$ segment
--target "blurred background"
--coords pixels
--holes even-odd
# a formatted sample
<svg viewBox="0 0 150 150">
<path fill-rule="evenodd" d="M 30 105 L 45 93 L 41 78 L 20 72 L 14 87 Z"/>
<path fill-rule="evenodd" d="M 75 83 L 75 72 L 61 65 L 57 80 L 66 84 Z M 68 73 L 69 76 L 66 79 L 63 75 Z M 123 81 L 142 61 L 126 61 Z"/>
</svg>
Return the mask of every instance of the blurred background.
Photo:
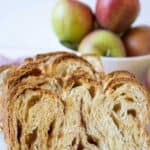
<svg viewBox="0 0 150 150">
<path fill-rule="evenodd" d="M 27 55 L 32 55 L 38 52 L 44 52 L 52 50 L 65 49 L 65 48 L 60 45 L 53 31 L 52 32 L 51 24 L 50 20 L 51 10 L 54 4 L 57 0 L 23 0 L 25 1 L 19 0 L 0 0 L 0 53 L 13 58 L 20 56 Z M 145 24 L 150 25 L 149 13 L 150 11 L 150 1 L 148 0 L 140 0 L 141 4 L 141 11 L 139 16 L 137 20 L 134 25 L 137 24 Z M 96 0 L 81 0 L 94 8 Z"/>
</svg>

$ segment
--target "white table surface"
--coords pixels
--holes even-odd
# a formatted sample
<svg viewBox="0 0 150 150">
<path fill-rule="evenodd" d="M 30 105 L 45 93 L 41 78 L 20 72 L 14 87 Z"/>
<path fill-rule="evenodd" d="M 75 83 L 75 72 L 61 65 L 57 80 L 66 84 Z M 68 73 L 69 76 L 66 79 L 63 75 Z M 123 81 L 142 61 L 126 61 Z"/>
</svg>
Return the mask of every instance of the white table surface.
<svg viewBox="0 0 150 150">
<path fill-rule="evenodd" d="M 15 58 L 28 55 L 33 55 L 37 53 L 38 52 L 44 52 L 54 50 L 64 50 L 65 48 L 61 45 L 59 43 L 55 35 L 52 30 L 50 22 L 51 9 L 56 0 L 0 0 L 0 54 L 13 58 Z M 149 12 L 150 14 L 150 1 L 148 0 L 141 0 L 141 12 L 135 24 L 146 24 L 150 25 Z M 2 135 L 1 133 L 0 135 L 0 150 L 4 150 L 6 149 Z M 94 8 L 95 4 L 95 0 L 81 0 L 90 5 Z"/>
</svg>

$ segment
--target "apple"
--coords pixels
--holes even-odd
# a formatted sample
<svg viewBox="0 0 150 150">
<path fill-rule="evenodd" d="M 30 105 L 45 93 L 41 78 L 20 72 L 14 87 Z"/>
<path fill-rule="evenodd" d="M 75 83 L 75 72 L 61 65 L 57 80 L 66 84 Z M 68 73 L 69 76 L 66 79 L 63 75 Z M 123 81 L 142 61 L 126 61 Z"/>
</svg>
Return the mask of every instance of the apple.
<svg viewBox="0 0 150 150">
<path fill-rule="evenodd" d="M 150 27 L 148 26 L 137 26 L 139 27 L 135 27 L 128 30 L 123 37 L 124 44 L 126 48 L 127 54 L 129 56 L 138 56 L 143 55 L 150 54 Z"/>
<path fill-rule="evenodd" d="M 52 11 L 52 26 L 54 30 L 60 41 L 62 41 L 66 43 L 76 43 L 80 42 L 83 37 L 87 34 L 93 30 L 94 26 L 94 19 L 92 11 L 88 6 L 78 1 L 74 0 L 58 0 Z"/>
<path fill-rule="evenodd" d="M 99 23 L 102 27 L 110 30 L 114 32 L 121 33 L 127 30 L 137 17 L 140 10 L 140 5 L 139 0 L 97 0 L 96 7 L 96 16 Z"/>
<path fill-rule="evenodd" d="M 79 45 L 79 46 L 78 50 L 83 53 L 92 53 L 97 55 L 98 56 L 118 57 L 122 57 L 125 56 L 125 49 L 123 44 L 120 38 L 116 34 L 111 32 L 112 31 L 102 30 L 96 30 L 89 34 L 83 39 Z"/>
<path fill-rule="evenodd" d="M 146 85 L 150 91 L 150 68 L 149 68 L 146 75 Z"/>
</svg>

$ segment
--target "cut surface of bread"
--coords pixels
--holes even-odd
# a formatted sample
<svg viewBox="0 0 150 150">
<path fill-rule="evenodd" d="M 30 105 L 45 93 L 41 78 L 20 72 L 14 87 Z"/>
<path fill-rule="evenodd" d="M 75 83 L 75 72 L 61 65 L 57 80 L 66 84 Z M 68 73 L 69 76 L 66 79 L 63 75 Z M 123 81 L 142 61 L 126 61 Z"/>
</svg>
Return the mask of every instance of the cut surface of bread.
<svg viewBox="0 0 150 150">
<path fill-rule="evenodd" d="M 124 149 L 129 149 L 127 148 L 134 149 L 150 149 L 150 142 L 149 140 L 150 136 L 147 132 L 145 128 L 150 122 L 150 109 L 149 105 L 150 99 L 149 93 L 145 90 L 143 86 L 140 85 L 137 81 L 132 78 L 119 78 L 121 79 L 115 78 L 117 79 L 112 80 L 109 84 L 105 90 L 105 95 L 107 95 L 108 99 L 108 104 L 110 99 L 111 103 L 109 104 L 110 110 L 111 113 L 112 111 L 112 118 L 118 129 L 123 135 L 121 136 L 123 140 L 128 141 L 128 143 L 125 147 Z M 114 140 L 116 141 L 119 139 L 116 137 L 114 137 Z"/>
<path fill-rule="evenodd" d="M 126 114 L 123 115 L 131 115 L 134 119 L 138 119 L 138 120 L 141 124 L 145 126 L 149 123 L 150 119 L 150 108 L 149 106 L 150 98 L 149 94 L 144 87 L 131 78 L 118 78 L 120 79 L 115 79 L 111 81 L 105 90 L 105 95 L 107 95 L 110 97 L 108 98 L 114 99 L 115 104 L 117 101 L 120 102 L 120 107 L 124 107 L 122 109 L 126 110 Z"/>
<path fill-rule="evenodd" d="M 97 150 L 101 149 L 103 150 L 107 149 L 109 150 L 132 149 L 134 150 L 139 149 L 144 149 L 146 150 L 150 148 L 149 141 L 149 136 L 144 127 L 150 115 L 145 113 L 149 112 L 148 103 L 148 98 L 145 93 L 141 91 L 142 95 L 136 98 L 130 90 L 133 88 L 139 93 L 141 88 L 135 84 L 134 86 L 128 82 L 119 81 L 121 83 L 114 83 L 104 92 L 100 84 L 95 80 L 77 75 L 71 76 L 65 79 L 61 99 L 55 92 L 48 88 L 44 90 L 42 87 L 33 85 L 26 84 L 22 89 L 17 91 L 16 95 L 7 102 L 8 116 L 7 118 L 11 118 L 8 122 L 7 135 L 9 139 L 9 146 L 13 149 L 53 149 L 53 150 L 66 149 L 87 149 L 91 150 L 95 149 Z M 126 99 L 127 94 L 132 99 L 131 102 Z M 125 87 L 125 94 L 122 95 L 122 91 Z M 127 85 L 132 87 L 126 88 Z M 142 107 L 143 111 L 139 111 Z M 145 115 L 145 118 L 140 116 Z M 116 86 L 121 84 L 121 86 Z"/>
<path fill-rule="evenodd" d="M 87 142 L 87 137 L 85 129 L 82 122 L 80 114 L 79 102 L 67 103 L 67 101 L 61 98 L 52 92 L 50 88 L 44 89 L 42 87 L 29 84 L 26 83 L 25 85 L 21 85 L 19 89 L 16 89 L 16 94 L 10 97 L 5 106 L 6 106 L 7 110 L 5 123 L 7 124 L 5 131 L 5 135 L 8 140 L 8 144 L 10 149 L 14 150 L 25 149 L 51 149 L 55 150 L 66 149 L 76 149 L 85 148 L 90 149 L 95 148 L 95 146 Z M 88 82 L 92 79 L 87 79 L 85 83 L 89 89 Z M 81 80 L 81 84 L 85 82 Z"/>
<path fill-rule="evenodd" d="M 50 148 L 54 149 L 56 148 L 53 148 L 54 144 L 51 144 L 58 138 L 60 130 L 59 129 L 61 125 L 63 117 L 63 106 L 61 100 L 54 94 L 49 90 L 39 89 L 35 87 L 29 87 L 29 90 L 27 87 L 22 91 L 24 92 L 19 94 L 17 98 L 12 100 L 11 107 L 9 104 L 9 107 L 8 114 L 12 113 L 9 121 L 14 123 L 9 125 L 10 130 L 4 135 L 8 134 L 9 138 L 10 138 L 9 143 L 9 149 L 15 150 L 34 149 L 40 149 L 38 150 L 45 149 L 45 150 Z"/>
<path fill-rule="evenodd" d="M 99 86 L 93 87 L 94 84 L 89 82 L 88 86 L 86 85 L 87 81 L 83 80 L 85 85 L 82 84 L 81 79 L 75 80 L 77 78 L 72 78 L 72 85 L 70 80 L 67 81 L 71 84 L 66 84 L 70 86 L 68 86 L 65 91 L 65 98 L 68 103 L 71 104 L 76 101 L 79 101 L 77 108 L 81 107 L 80 108 L 82 120 L 88 136 L 92 138 L 93 143 L 97 149 L 106 150 L 104 149 L 111 150 L 117 150 L 124 149 L 124 150 L 128 149 L 139 150 L 143 149 L 145 150 L 150 149 L 150 145 L 149 140 L 150 136 L 145 129 L 146 125 L 148 124 L 150 119 L 149 108 L 149 102 L 150 98 L 147 92 L 145 93 L 144 89 L 138 84 L 136 82 L 127 80 L 125 82 L 123 79 L 117 82 L 113 81 L 107 90 L 103 93 Z M 82 104 L 82 107 L 79 106 Z M 88 87 L 92 87 L 92 89 Z M 75 112 L 72 113 L 75 114 Z"/>
</svg>

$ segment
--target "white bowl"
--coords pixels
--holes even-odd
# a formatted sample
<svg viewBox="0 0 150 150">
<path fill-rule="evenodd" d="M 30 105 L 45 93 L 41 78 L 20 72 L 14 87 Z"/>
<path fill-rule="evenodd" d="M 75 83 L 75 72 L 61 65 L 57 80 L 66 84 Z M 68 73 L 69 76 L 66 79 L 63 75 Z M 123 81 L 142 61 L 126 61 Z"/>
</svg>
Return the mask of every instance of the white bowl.
<svg viewBox="0 0 150 150">
<path fill-rule="evenodd" d="M 118 58 L 106 57 L 102 57 L 102 62 L 104 66 L 105 71 L 107 72 L 111 72 L 117 70 L 126 70 L 132 73 L 139 79 L 143 82 L 144 82 L 145 78 L 146 72 L 150 66 L 150 55 L 144 55 L 146 56 L 130 57 Z"/>
</svg>

